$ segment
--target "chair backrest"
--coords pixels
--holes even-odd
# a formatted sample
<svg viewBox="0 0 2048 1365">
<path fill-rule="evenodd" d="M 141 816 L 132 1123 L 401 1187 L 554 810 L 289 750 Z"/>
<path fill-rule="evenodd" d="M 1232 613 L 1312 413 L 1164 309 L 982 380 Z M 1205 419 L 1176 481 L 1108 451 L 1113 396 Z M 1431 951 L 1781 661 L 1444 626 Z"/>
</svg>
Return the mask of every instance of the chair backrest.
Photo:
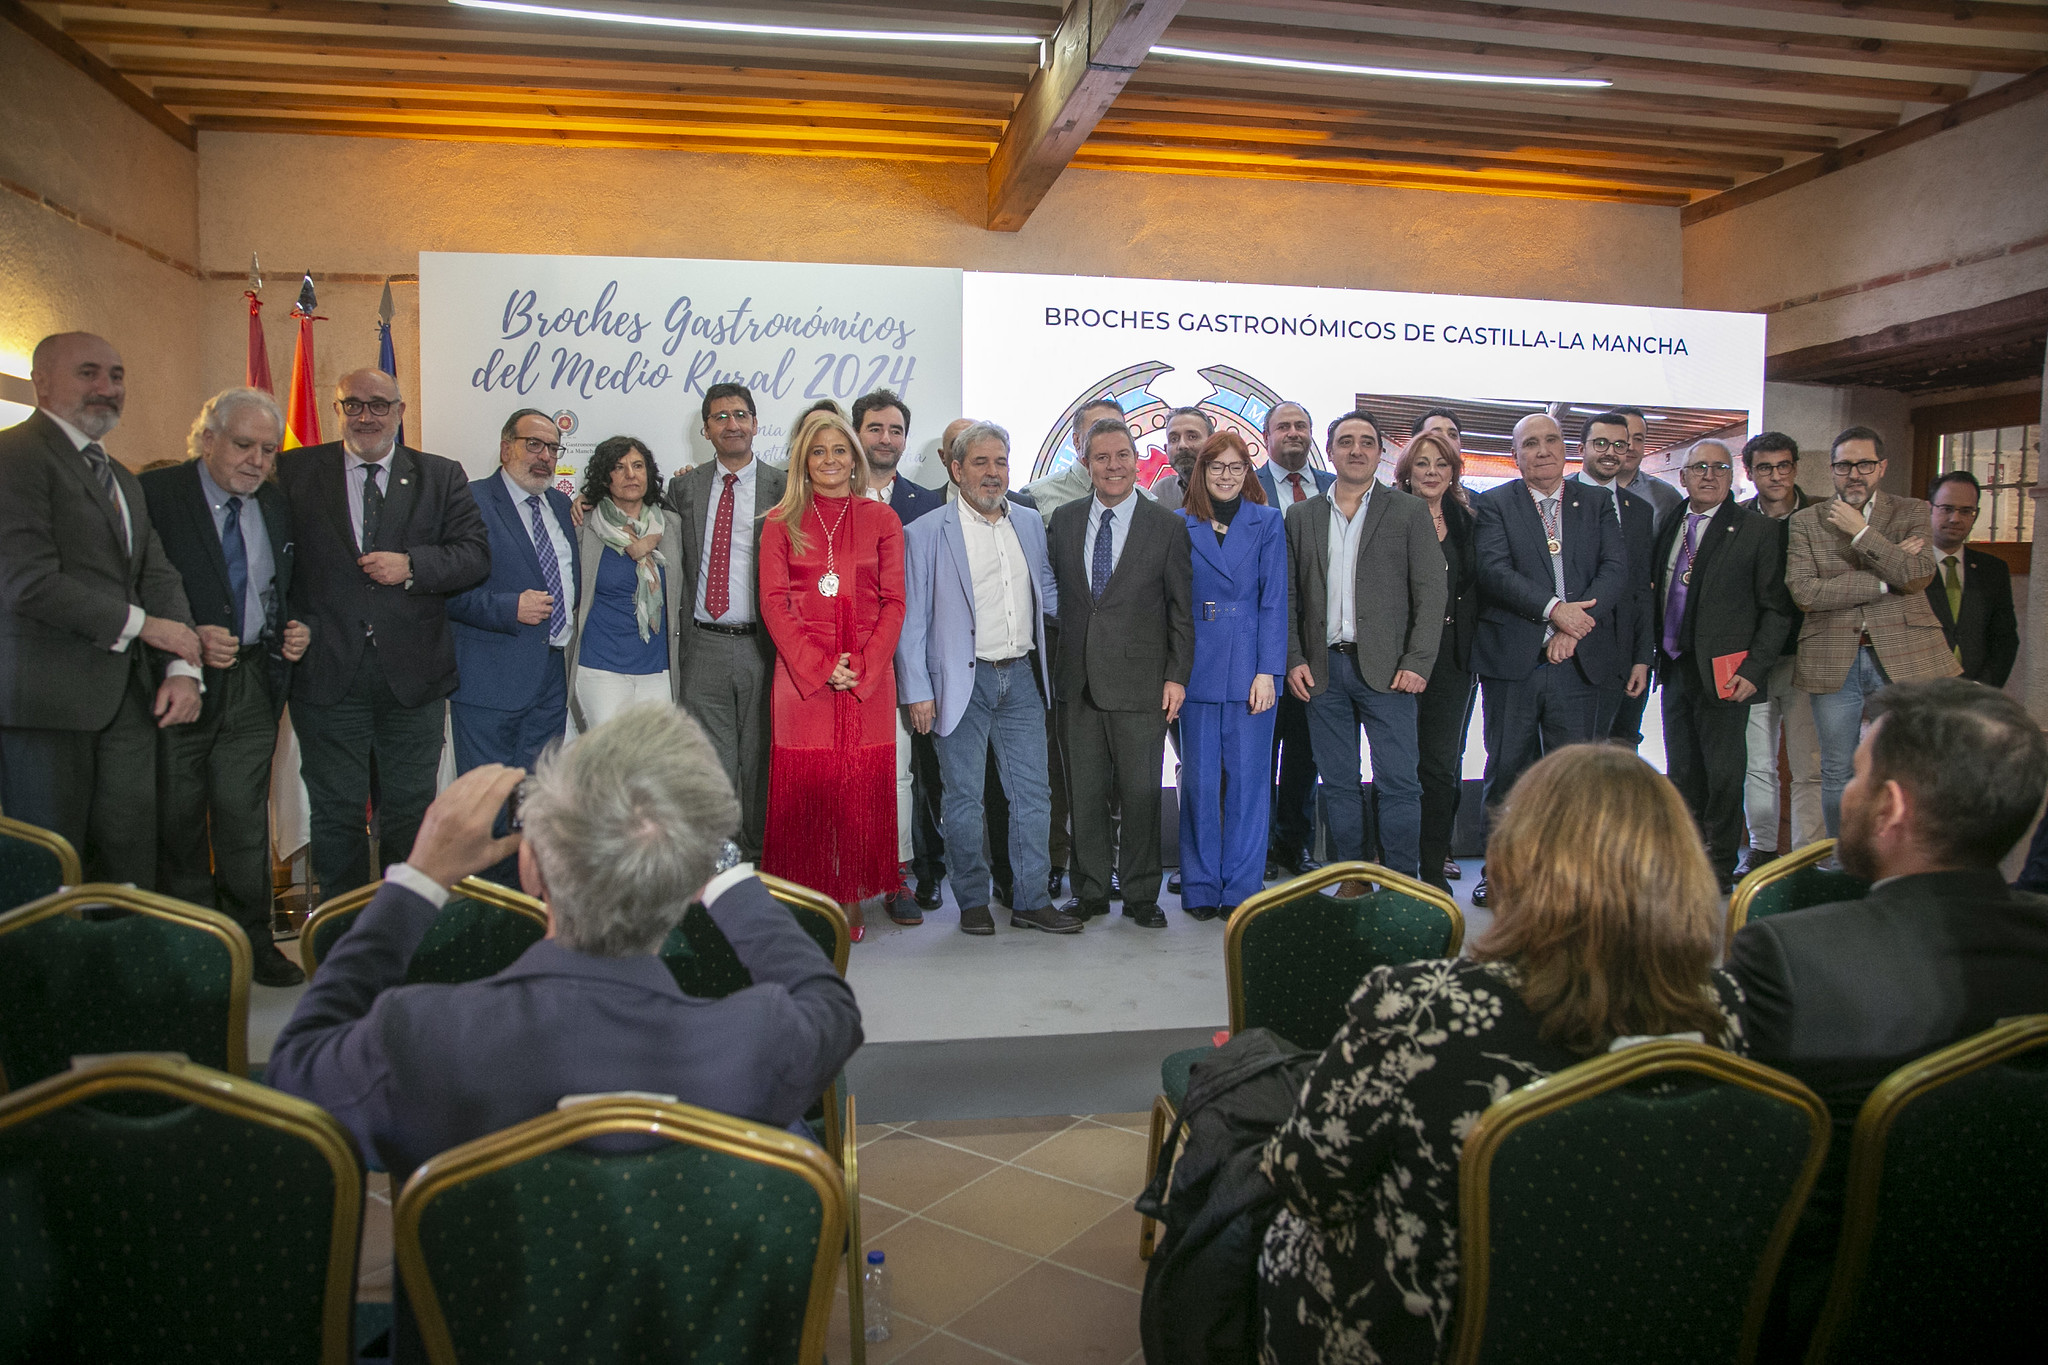
<svg viewBox="0 0 2048 1365">
<path fill-rule="evenodd" d="M 0 1098 L 0 1193 L 9 1265 L 0 1278 L 0 1360 L 166 1361 L 351 1363 L 355 1277 L 364 1181 L 352 1141 L 331 1116 L 312 1104 L 200 1065 L 132 1055 L 99 1059 Z"/>
<path fill-rule="evenodd" d="M 59 833 L 0 815 L 0 911 L 12 909 L 82 881 L 81 861 L 70 843 Z"/>
<path fill-rule="evenodd" d="M 1745 1364 L 1753 1358 L 1776 1270 L 1826 1152 L 1830 1122 L 1823 1101 L 1794 1079 L 1715 1049 L 1660 1040 L 1604 1055 L 1515 1090 L 1485 1109 L 1465 1140 L 1460 1167 L 1460 1300 L 1451 1365 L 1634 1362 Z"/>
<path fill-rule="evenodd" d="M 2015 1018 L 1900 1068 L 1874 1090 L 1858 1114 L 1848 1164 L 1843 1228 L 1832 1282 L 1810 1352 L 1809 1361 L 1924 1360 L 1987 1361 L 2032 1357 L 2048 1334 L 2039 1273 L 2048 1262 L 2048 1014 Z"/>
<path fill-rule="evenodd" d="M 661 956 L 685 993 L 703 998 L 721 998 L 752 984 L 751 978 L 704 907 L 694 902 L 662 945 Z M 767 874 L 757 874 L 773 898 L 787 907 L 804 930 L 832 960 L 836 970 L 844 977 L 850 953 L 850 931 L 844 910 L 829 897 L 801 885 Z"/>
<path fill-rule="evenodd" d="M 1834 853 L 1835 841 L 1826 838 L 1760 867 L 1743 878 L 1730 897 L 1725 935 L 1728 941 L 1751 919 L 1761 918 L 1837 901 L 1860 900 L 1868 893 L 1869 883 L 1842 871 L 1825 869 L 1819 866 Z"/>
<path fill-rule="evenodd" d="M 417 1169 L 396 1201 L 395 1255 L 431 1361 L 583 1359 L 683 1359 L 710 1362 L 821 1361 L 847 1214 L 841 1176 L 821 1149 L 787 1132 L 689 1106 L 627 1098 L 602 1098 L 551 1113 L 439 1154 Z"/>
<path fill-rule="evenodd" d="M 74 1056 L 132 1052 L 171 1052 L 234 1075 L 246 1074 L 248 1001 L 252 966 L 251 946 L 240 925 L 216 911 L 125 886 L 88 883 L 0 914 L 0 1091 L 64 1073 Z M 79 909 L 102 906 L 131 913 L 109 918 L 81 919 Z"/>
<path fill-rule="evenodd" d="M 1232 1033 L 1251 1027 L 1266 1027 L 1299 1047 L 1321 1049 L 1344 1023 L 1346 1006 L 1369 971 L 1378 966 L 1457 955 L 1463 943 L 1464 921 L 1457 904 L 1437 889 L 1368 862 L 1333 863 L 1245 899 L 1231 916 L 1225 933 L 1225 961 Z M 1343 900 L 1318 894 L 1321 888 L 1344 881 L 1368 881 L 1380 888 L 1365 897 Z"/>
<path fill-rule="evenodd" d="M 547 931 L 546 909 L 540 901 L 519 891 L 473 876 L 459 881 L 408 963 L 406 982 L 452 984 L 487 978 L 510 965 Z M 318 965 L 332 950 L 381 887 L 380 881 L 331 899 L 311 913 L 301 931 L 301 954 L 309 979 L 317 972 Z"/>
</svg>

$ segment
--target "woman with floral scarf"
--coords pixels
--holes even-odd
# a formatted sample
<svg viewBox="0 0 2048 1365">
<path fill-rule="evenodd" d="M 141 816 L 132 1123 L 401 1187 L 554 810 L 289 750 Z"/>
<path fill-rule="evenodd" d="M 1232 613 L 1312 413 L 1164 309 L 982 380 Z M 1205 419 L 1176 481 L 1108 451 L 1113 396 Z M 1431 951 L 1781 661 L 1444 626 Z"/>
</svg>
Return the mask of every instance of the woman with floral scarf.
<svg viewBox="0 0 2048 1365">
<path fill-rule="evenodd" d="M 587 511 L 579 529 L 582 573 L 574 631 L 568 648 L 571 715 L 579 731 L 592 729 L 626 706 L 652 700 L 679 701 L 675 630 L 679 576 L 669 573 L 669 557 L 680 542 L 680 527 L 662 500 L 659 473 L 646 444 L 630 436 L 614 436 L 596 446 L 580 493 Z"/>
</svg>

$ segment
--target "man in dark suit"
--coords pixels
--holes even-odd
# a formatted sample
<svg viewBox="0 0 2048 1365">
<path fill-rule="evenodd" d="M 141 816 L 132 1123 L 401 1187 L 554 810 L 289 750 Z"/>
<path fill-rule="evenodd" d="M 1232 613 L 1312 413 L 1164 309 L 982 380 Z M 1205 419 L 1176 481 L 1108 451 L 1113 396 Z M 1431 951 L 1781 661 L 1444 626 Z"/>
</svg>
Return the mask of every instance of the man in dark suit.
<svg viewBox="0 0 2048 1365">
<path fill-rule="evenodd" d="M 2016 1015 L 2048 1012 L 2048 898 L 2007 888 L 1998 865 L 2031 823 L 2048 787 L 2048 739 L 2019 704 L 1988 686 L 1955 677 L 1887 686 L 1874 694 L 1841 803 L 1838 855 L 1845 870 L 1874 884 L 1867 897 L 1753 920 L 1734 936 L 1727 964 L 1745 991 L 1744 1021 L 1752 1058 L 1797 1076 L 1827 1101 L 1836 1125 L 1828 1159 L 1787 1257 L 1776 1314 L 1786 1349 L 1776 1358 L 1799 1359 L 1823 1295 L 1837 1240 L 1843 1176 L 1857 1112 L 1874 1087 L 1899 1066 Z"/>
<path fill-rule="evenodd" d="M 1709 439 L 1694 446 L 1680 475 L 1690 501 L 1664 523 L 1654 555 L 1656 603 L 1660 604 L 1659 656 L 1667 772 L 1699 823 L 1723 891 L 1730 889 L 1744 840 L 1743 799 L 1750 707 L 1762 694 L 1785 637 L 1793 609 L 1784 582 L 1784 544 L 1779 525 L 1733 502 L 1733 456 L 1724 443 Z"/>
<path fill-rule="evenodd" d="M 458 686 L 448 699 L 457 773 L 488 763 L 531 769 L 545 744 L 564 735 L 568 706 L 565 659 L 581 583 L 580 557 L 569 497 L 552 486 L 560 449 L 560 429 L 547 414 L 531 408 L 514 412 L 501 430 L 499 474 L 470 486 L 490 542 L 490 575 L 481 585 L 450 598 L 447 606 L 458 664 Z"/>
<path fill-rule="evenodd" d="M 737 841 L 745 858 L 758 860 L 765 826 L 769 751 L 770 694 L 774 669 L 774 644 L 760 621 L 757 599 L 759 548 L 766 515 L 780 502 L 786 488 L 786 471 L 763 463 L 752 451 L 757 425 L 753 395 L 744 385 L 711 385 L 700 405 L 704 434 L 716 457 L 669 480 L 668 498 L 680 524 L 681 542 L 672 561 L 684 578 L 692 608 L 677 630 L 683 706 L 702 723 L 742 805 Z"/>
<path fill-rule="evenodd" d="M 445 605 L 449 597 L 481 582 L 490 572 L 489 539 L 460 464 L 396 443 L 406 406 L 393 376 L 368 368 L 342 376 L 334 405 L 344 433 L 339 441 L 284 453 L 277 479 L 290 500 L 299 545 L 291 592 L 295 613 L 312 628 L 311 646 L 293 678 L 291 707 L 311 809 L 312 872 L 323 896 L 337 895 L 368 883 L 373 875 L 364 816 L 375 762 L 379 851 L 384 862 L 403 861 L 435 790 L 448 696 L 457 686 L 457 661 Z"/>
<path fill-rule="evenodd" d="M 1306 704 L 1290 688 L 1282 689 L 1275 706 L 1274 764 L 1277 774 L 1268 841 L 1268 876 L 1295 876 L 1318 866 L 1310 855 L 1315 833 L 1315 794 L 1318 776 Z M 1263 421 L 1267 460 L 1257 471 L 1269 504 L 1286 511 L 1328 491 L 1336 477 L 1331 471 L 1309 467 L 1313 446 L 1312 422 L 1304 405 L 1285 400 L 1269 409 Z"/>
<path fill-rule="evenodd" d="M 1661 517 L 1641 489 L 1655 479 L 1637 478 L 1634 491 L 1619 483 L 1631 447 L 1628 421 L 1620 411 L 1592 415 L 1581 427 L 1581 469 L 1567 481 L 1603 488 L 1611 494 L 1622 527 L 1627 586 L 1615 608 L 1615 631 L 1624 648 L 1617 677 L 1596 680 L 1600 706 L 1595 733 L 1634 747 L 1641 745 L 1641 719 L 1648 697 L 1655 651 L 1652 552 Z"/>
<path fill-rule="evenodd" d="M 305 976 L 272 942 L 272 873 L 269 809 L 272 762 L 293 664 L 303 655 L 311 637 L 304 623 L 286 619 L 295 547 L 290 509 L 282 490 L 269 481 L 285 431 L 284 417 L 271 394 L 237 387 L 210 398 L 194 424 L 189 461 L 146 474 L 139 479 L 166 553 L 179 572 L 199 630 L 205 668 L 205 695 L 198 721 L 160 731 L 158 761 L 159 891 L 221 911 L 241 924 L 252 946 L 254 980 L 267 986 L 296 986 Z"/>
<path fill-rule="evenodd" d="M 1958 470 L 1939 475 L 1930 486 L 1936 575 L 1924 591 L 1966 678 L 2003 689 L 2018 655 L 2019 635 L 2008 566 L 1998 557 L 1965 546 L 1979 514 L 1982 489 L 1973 473 Z"/>
<path fill-rule="evenodd" d="M 1370 859 L 1412 878 L 1420 876 L 1421 798 L 1416 696 L 1426 688 L 1443 633 L 1448 577 L 1426 502 L 1375 480 L 1383 449 L 1376 418 L 1355 410 L 1331 423 L 1327 447 L 1338 474 L 1330 493 L 1288 509 L 1286 519 L 1291 586 L 1288 616 L 1288 689 L 1307 707 L 1329 819 L 1332 860 Z M 1369 847 L 1359 764 L 1361 728 L 1370 745 L 1381 835 L 1378 853 Z"/>
<path fill-rule="evenodd" d="M 1125 915 L 1144 927 L 1163 928 L 1167 922 L 1156 901 L 1160 888 L 1160 782 L 1166 725 L 1178 715 L 1193 663 L 1192 554 L 1184 520 L 1136 493 L 1136 440 L 1124 422 L 1106 417 L 1090 427 L 1082 450 L 1095 492 L 1055 511 L 1047 534 L 1059 605 L 1060 643 L 1054 674 L 1072 803 L 1074 899 L 1062 909 L 1083 919 L 1108 913 L 1112 869 L 1120 880 Z"/>
<path fill-rule="evenodd" d="M 545 760 L 524 805 L 525 837 L 491 838 L 493 820 L 523 773 L 489 764 L 461 776 L 432 804 L 408 861 L 395 866 L 357 923 L 330 955 L 275 1044 L 266 1080 L 328 1109 L 400 1181 L 437 1152 L 553 1110 L 564 1095 L 629 1090 L 654 1093 L 754 1122 L 793 1129 L 862 1041 L 859 1007 L 829 959 L 744 864 L 718 873 L 719 848 L 740 817 L 730 786 L 699 725 L 672 707 L 632 707 Z M 523 881 L 548 903 L 549 934 L 496 976 L 460 985 L 403 986 L 407 965 L 455 881 L 516 851 Z M 753 984 L 718 1000 L 685 996 L 656 953 L 692 900 L 704 904 Z M 411 1322 L 400 1301 L 397 1358 L 412 1359 Z M 633 886 L 604 895 L 627 862 L 641 870 Z"/>
<path fill-rule="evenodd" d="M 1608 492 L 1593 486 L 1564 484 L 1565 445 L 1556 420 L 1540 413 L 1524 417 L 1513 430 L 1514 455 L 1522 477 L 1487 491 L 1473 501 L 1482 610 L 1473 649 L 1473 664 L 1481 679 L 1487 753 L 1485 801 L 1489 821 L 1526 768 L 1552 749 L 1597 737 L 1598 682 L 1624 672 L 1627 651 L 1615 627 L 1617 606 L 1628 585 L 1623 533 Z M 1483 875 L 1473 891 L 1474 905 L 1486 905 L 1489 890 Z"/>
<path fill-rule="evenodd" d="M 1797 653 L 1804 617 L 1795 604 L 1791 610 L 1784 646 L 1750 711 L 1747 742 L 1748 764 L 1744 803 L 1749 845 L 1735 871 L 1739 878 L 1776 858 L 1824 837 L 1818 741 L 1809 696 L 1793 684 Z M 1795 439 L 1781 432 L 1763 432 L 1748 439 L 1739 455 L 1758 492 L 1742 506 L 1775 523 L 1783 540 L 1790 517 L 1814 501 L 1796 484 L 1800 453 Z M 1789 769 L 1789 844 L 1780 849 L 1780 794 L 1779 761 L 1781 738 Z"/>
<path fill-rule="evenodd" d="M 125 399 L 125 371 L 120 355 L 103 339 L 84 332 L 47 336 L 35 348 L 30 367 L 38 411 L 0 434 L 0 807 L 7 815 L 59 832 L 80 852 L 86 879 L 156 886 L 156 731 L 195 720 L 200 713 L 200 646 L 179 574 L 163 551 L 140 483 L 99 444 L 118 424 Z"/>
<path fill-rule="evenodd" d="M 890 389 L 878 389 L 854 400 L 851 422 L 860 440 L 870 473 L 869 497 L 888 503 L 906 527 L 922 516 L 945 505 L 946 493 L 897 475 L 906 448 L 910 414 L 907 404 Z"/>
</svg>

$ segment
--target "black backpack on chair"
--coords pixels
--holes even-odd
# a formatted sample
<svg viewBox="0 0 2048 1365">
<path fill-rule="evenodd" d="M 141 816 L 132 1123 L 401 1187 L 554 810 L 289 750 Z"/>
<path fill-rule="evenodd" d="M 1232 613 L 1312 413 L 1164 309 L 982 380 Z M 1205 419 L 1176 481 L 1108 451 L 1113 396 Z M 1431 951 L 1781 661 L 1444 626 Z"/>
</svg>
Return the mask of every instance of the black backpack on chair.
<svg viewBox="0 0 2048 1365">
<path fill-rule="evenodd" d="M 1194 1064 L 1182 1109 L 1164 1140 L 1154 1180 L 1137 1200 L 1137 1211 L 1161 1223 L 1160 1237 L 1148 1267 L 1141 1308 L 1141 1336 L 1147 1365 L 1249 1365 L 1258 1358 L 1257 1270 L 1262 1242 L 1281 1199 L 1259 1168 L 1265 1142 L 1291 1117 L 1318 1053 L 1297 1049 L 1269 1030 L 1254 1028 L 1238 1034 Z"/>
</svg>

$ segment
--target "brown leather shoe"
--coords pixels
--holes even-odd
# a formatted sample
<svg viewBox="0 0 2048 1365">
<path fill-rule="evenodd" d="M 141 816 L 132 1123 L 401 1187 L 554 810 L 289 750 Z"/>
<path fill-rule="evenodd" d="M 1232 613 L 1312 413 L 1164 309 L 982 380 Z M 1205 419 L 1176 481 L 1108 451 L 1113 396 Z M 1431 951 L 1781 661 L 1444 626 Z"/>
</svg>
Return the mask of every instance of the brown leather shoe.
<svg viewBox="0 0 2048 1365">
<path fill-rule="evenodd" d="M 1012 928 L 1030 928 L 1056 934 L 1075 934 L 1083 931 L 1085 922 L 1048 906 L 1036 910 L 1012 913 L 1010 924 Z"/>
<path fill-rule="evenodd" d="M 1373 893 L 1373 884 L 1363 880 L 1350 879 L 1341 882 L 1336 889 L 1336 896 L 1341 899 L 1362 898 Z"/>
<path fill-rule="evenodd" d="M 960 928 L 963 933 L 978 936 L 992 936 L 995 932 L 995 927 L 989 907 L 985 906 L 962 908 L 961 915 Z"/>
</svg>

